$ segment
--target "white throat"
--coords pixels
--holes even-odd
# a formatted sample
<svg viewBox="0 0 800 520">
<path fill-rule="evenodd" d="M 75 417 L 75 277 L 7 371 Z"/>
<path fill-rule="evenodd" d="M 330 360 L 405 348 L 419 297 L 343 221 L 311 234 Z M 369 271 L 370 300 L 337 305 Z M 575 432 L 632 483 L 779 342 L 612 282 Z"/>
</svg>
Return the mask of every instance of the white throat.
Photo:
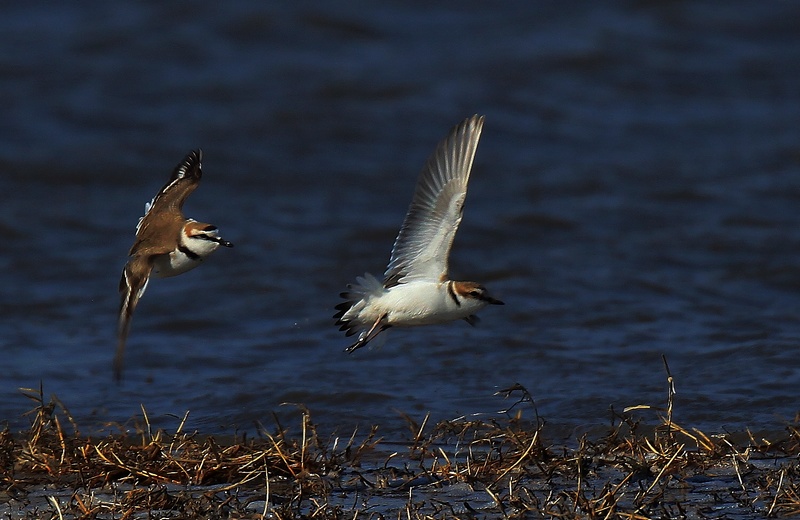
<svg viewBox="0 0 800 520">
<path fill-rule="evenodd" d="M 220 244 L 216 242 L 204 239 L 188 237 L 181 233 L 181 240 L 177 247 L 167 255 L 164 255 L 157 258 L 154 264 L 154 273 L 160 277 L 169 277 L 178 275 L 186 272 L 196 267 L 202 263 L 203 259 L 216 250 Z"/>
</svg>

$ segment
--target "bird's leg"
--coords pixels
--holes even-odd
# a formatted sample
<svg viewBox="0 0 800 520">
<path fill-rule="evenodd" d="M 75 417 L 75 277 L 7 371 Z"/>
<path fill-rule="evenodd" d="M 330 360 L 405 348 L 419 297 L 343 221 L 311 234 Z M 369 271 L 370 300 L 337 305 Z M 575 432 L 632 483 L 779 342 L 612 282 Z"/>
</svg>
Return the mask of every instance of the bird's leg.
<svg viewBox="0 0 800 520">
<path fill-rule="evenodd" d="M 387 314 L 383 314 L 377 318 L 368 331 L 359 335 L 359 338 L 357 342 L 345 349 L 346 352 L 350 353 L 359 348 L 365 345 L 383 331 L 389 327 L 388 325 L 384 325 L 379 328 L 378 327 L 387 316 Z"/>
</svg>

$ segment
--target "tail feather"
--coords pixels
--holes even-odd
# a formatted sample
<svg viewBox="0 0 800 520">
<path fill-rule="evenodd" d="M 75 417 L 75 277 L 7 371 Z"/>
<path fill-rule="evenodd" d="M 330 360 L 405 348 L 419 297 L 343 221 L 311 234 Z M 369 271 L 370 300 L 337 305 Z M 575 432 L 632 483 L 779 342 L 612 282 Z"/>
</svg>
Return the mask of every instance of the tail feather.
<svg viewBox="0 0 800 520">
<path fill-rule="evenodd" d="M 337 312 L 333 316 L 336 320 L 335 325 L 339 326 L 339 331 L 345 331 L 348 337 L 353 335 L 360 331 L 364 325 L 355 320 L 361 307 L 363 307 L 363 303 L 370 294 L 380 294 L 384 289 L 383 284 L 372 275 L 366 272 L 364 276 L 358 276 L 355 283 L 347 285 L 347 290 L 339 294 L 345 301 L 341 302 L 334 307 Z"/>
</svg>

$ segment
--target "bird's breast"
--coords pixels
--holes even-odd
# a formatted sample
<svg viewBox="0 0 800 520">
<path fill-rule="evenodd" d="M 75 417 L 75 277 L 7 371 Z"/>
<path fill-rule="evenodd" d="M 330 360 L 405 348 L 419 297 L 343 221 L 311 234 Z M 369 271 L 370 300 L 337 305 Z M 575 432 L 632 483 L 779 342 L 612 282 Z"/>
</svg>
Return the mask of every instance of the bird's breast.
<svg viewBox="0 0 800 520">
<path fill-rule="evenodd" d="M 202 257 L 194 253 L 190 250 L 184 250 L 182 248 L 174 250 L 168 254 L 158 257 L 154 263 L 154 271 L 157 276 L 162 277 L 169 277 L 178 275 L 186 272 L 196 267 L 202 263 Z"/>
<path fill-rule="evenodd" d="M 461 307 L 447 294 L 446 285 L 439 283 L 424 283 L 399 284 L 368 303 L 367 308 L 376 316 L 386 314 L 388 323 L 394 326 L 412 326 L 441 323 L 462 318 L 470 314 L 470 310 Z"/>
</svg>

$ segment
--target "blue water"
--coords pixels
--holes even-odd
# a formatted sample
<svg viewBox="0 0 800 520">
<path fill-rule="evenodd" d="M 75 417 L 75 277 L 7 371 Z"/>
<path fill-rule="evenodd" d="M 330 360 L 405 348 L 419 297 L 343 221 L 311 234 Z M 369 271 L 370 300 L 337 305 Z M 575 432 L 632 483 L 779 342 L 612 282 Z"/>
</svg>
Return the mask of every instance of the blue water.
<svg viewBox="0 0 800 520">
<path fill-rule="evenodd" d="M 153 421 L 168 426 L 190 409 L 189 427 L 212 433 L 250 430 L 296 409 L 283 403 L 303 403 L 328 431 L 379 424 L 389 437 L 405 430 L 404 412 L 416 420 L 495 412 L 511 404 L 493 393 L 519 382 L 529 390 L 547 424 L 567 432 L 609 422 L 609 407 L 666 404 L 666 376 L 660 356 L 666 355 L 677 384 L 676 422 L 708 430 L 779 429 L 800 410 L 800 67 L 800 5 L 789 2 L 726 2 L 488 3 L 467 1 L 456 10 L 444 4 L 197 2 L 190 7 L 156 3 L 8 3 L 0 20 L 0 193 L 0 287 L 0 418 L 14 428 L 24 427 L 31 404 L 17 388 L 39 386 L 60 398 L 85 428 L 129 421 L 144 405 Z M 383 348 L 343 354 L 348 342 L 330 318 L 343 286 L 365 271 L 381 275 L 423 162 L 451 126 L 474 112 L 487 115 L 464 215 L 451 258 L 452 276 L 484 282 L 507 306 L 487 308 L 477 329 L 461 323 L 391 332 Z M 188 150 L 204 149 L 204 181 L 184 207 L 188 216 L 216 224 L 236 248 L 215 253 L 204 266 L 177 278 L 153 280 L 134 317 L 122 385 L 112 379 L 119 277 L 145 202 L 150 200 Z"/>
</svg>

